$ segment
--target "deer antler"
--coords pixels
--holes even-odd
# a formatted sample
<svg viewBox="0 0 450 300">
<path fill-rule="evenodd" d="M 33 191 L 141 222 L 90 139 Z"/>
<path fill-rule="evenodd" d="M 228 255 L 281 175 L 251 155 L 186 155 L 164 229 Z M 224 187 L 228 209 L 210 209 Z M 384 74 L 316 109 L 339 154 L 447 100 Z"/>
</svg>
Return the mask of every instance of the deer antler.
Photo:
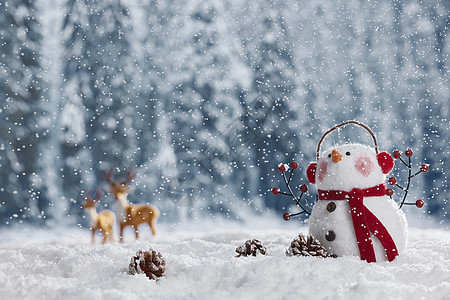
<svg viewBox="0 0 450 300">
<path fill-rule="evenodd" d="M 95 199 L 91 197 L 90 198 L 90 193 L 88 189 L 85 190 L 85 194 L 86 202 L 91 202 L 95 203 L 99 201 L 100 200 L 102 195 L 100 187 L 99 189 L 98 187 L 97 192 Z"/>
<path fill-rule="evenodd" d="M 106 171 L 105 169 L 105 174 L 103 178 L 103 179 L 109 183 L 114 186 L 115 185 L 126 185 L 134 179 L 136 175 L 135 168 L 136 167 L 132 167 L 131 169 L 127 171 L 127 178 L 120 182 L 120 184 L 119 184 L 119 180 L 115 180 L 113 177 L 114 173 L 113 171 L 108 169 Z"/>
<path fill-rule="evenodd" d="M 103 176 L 104 180 L 111 184 L 112 185 L 118 184 L 117 183 L 117 181 L 112 179 L 113 175 L 114 172 L 112 170 L 108 169 L 106 170 L 105 171 L 105 175 Z"/>
<path fill-rule="evenodd" d="M 123 180 L 121 184 L 124 185 L 126 185 L 134 179 L 136 175 L 135 167 L 132 167 L 131 169 L 127 171 L 127 178 L 124 180 Z"/>
<path fill-rule="evenodd" d="M 95 200 L 96 202 L 100 200 L 102 195 L 101 189 L 99 187 L 97 190 L 97 194 Z"/>
</svg>

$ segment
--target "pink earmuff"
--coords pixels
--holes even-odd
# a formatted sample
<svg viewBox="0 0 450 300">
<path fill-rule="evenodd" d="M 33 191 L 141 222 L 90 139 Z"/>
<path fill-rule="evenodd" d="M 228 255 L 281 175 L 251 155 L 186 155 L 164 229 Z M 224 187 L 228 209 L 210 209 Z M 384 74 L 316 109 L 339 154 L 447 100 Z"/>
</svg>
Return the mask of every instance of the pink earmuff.
<svg viewBox="0 0 450 300">
<path fill-rule="evenodd" d="M 392 171 L 392 170 L 394 167 L 394 160 L 390 154 L 386 152 L 381 152 L 377 154 L 377 159 L 378 163 L 381 168 L 383 173 L 386 174 L 387 174 Z"/>
</svg>

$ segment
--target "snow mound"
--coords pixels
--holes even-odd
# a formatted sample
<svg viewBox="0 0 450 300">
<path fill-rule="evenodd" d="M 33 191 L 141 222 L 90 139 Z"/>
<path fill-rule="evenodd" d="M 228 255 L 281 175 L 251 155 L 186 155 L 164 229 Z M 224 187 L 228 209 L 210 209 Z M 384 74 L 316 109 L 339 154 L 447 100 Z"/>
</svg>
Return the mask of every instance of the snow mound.
<svg viewBox="0 0 450 300">
<path fill-rule="evenodd" d="M 161 232 L 156 238 L 123 244 L 89 245 L 89 232 L 82 230 L 60 237 L 58 233 L 36 233 L 33 237 L 21 238 L 17 236 L 0 245 L 0 293 L 2 299 L 206 299 L 286 299 L 293 297 L 299 299 L 447 299 L 450 294 L 450 234 L 436 229 L 432 230 L 410 229 L 410 241 L 404 253 L 392 262 L 367 263 L 355 257 L 327 258 L 303 257 L 286 257 L 285 252 L 293 238 L 300 232 L 307 233 L 307 228 L 296 231 L 287 230 L 255 231 L 235 230 L 208 232 Z M 166 275 L 157 282 L 148 279 L 144 274 L 132 275 L 127 274 L 130 259 L 137 251 L 151 248 L 162 253 L 166 261 Z M 245 257 L 236 258 L 235 248 L 253 237 L 261 240 L 267 248 L 267 256 Z"/>
</svg>

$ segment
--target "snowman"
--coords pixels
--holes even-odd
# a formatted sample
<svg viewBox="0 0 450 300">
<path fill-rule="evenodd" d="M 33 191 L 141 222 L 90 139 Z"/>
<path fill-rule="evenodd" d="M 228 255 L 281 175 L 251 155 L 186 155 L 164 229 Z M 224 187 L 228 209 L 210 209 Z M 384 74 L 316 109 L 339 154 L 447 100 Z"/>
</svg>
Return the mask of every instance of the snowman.
<svg viewBox="0 0 450 300">
<path fill-rule="evenodd" d="M 316 238 L 330 252 L 338 256 L 355 255 L 368 262 L 383 261 L 391 261 L 405 249 L 407 237 L 407 225 L 405 215 L 391 198 L 386 195 L 386 175 L 393 169 L 394 163 L 393 158 L 386 152 L 378 152 L 377 142 L 374 133 L 365 125 L 355 121 L 348 121 L 332 128 L 324 134 L 317 147 L 317 159 L 315 163 L 310 164 L 307 170 L 308 181 L 316 185 L 318 193 L 318 201 L 314 206 L 309 221 L 309 234 Z M 363 127 L 371 134 L 375 144 L 374 148 L 360 144 L 346 144 L 330 148 L 320 153 L 320 146 L 326 135 L 338 128 L 349 124 L 353 124 Z"/>
</svg>

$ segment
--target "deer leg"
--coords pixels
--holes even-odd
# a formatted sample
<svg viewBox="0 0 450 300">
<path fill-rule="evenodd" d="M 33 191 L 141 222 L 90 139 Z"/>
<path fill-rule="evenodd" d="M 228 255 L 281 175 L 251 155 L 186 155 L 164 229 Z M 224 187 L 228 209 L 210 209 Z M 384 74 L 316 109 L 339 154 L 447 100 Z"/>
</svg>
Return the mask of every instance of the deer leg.
<svg viewBox="0 0 450 300">
<path fill-rule="evenodd" d="M 92 244 L 96 243 L 95 242 L 95 229 L 91 229 L 92 237 Z"/>
<path fill-rule="evenodd" d="M 136 224 L 134 227 L 135 231 L 136 239 L 137 240 L 139 236 L 138 232 L 138 228 Z"/>
<path fill-rule="evenodd" d="M 125 226 L 121 223 L 120 224 L 120 233 L 119 240 L 122 244 L 123 240 L 123 231 Z"/>
<path fill-rule="evenodd" d="M 114 238 L 112 228 L 110 228 L 108 232 L 110 242 L 114 242 Z"/>
<path fill-rule="evenodd" d="M 156 222 L 155 218 L 152 218 L 150 222 L 149 221 L 149 225 L 152 231 L 153 235 L 156 235 Z"/>
<path fill-rule="evenodd" d="M 106 231 L 102 229 L 101 231 L 102 233 L 102 244 L 105 244 L 107 240 L 108 236 L 107 238 L 107 233 Z"/>
</svg>

